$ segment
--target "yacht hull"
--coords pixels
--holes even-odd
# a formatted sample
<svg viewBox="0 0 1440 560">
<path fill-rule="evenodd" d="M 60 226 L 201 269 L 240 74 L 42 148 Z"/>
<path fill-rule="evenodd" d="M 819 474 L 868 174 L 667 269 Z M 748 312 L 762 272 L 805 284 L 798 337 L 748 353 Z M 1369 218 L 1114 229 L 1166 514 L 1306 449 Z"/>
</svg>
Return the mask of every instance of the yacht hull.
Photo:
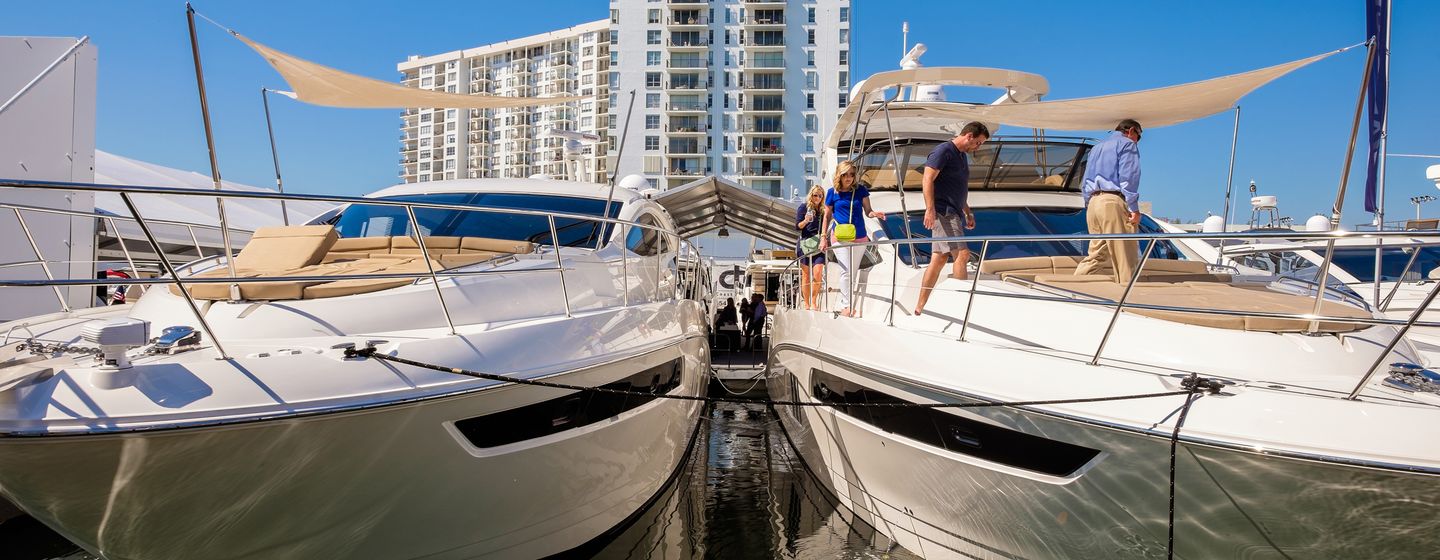
<svg viewBox="0 0 1440 560">
<path fill-rule="evenodd" d="M 980 449 L 995 449 L 993 434 L 972 440 L 976 453 L 956 452 L 971 435 L 950 433 L 950 427 L 918 415 L 906 420 L 879 420 L 881 413 L 858 408 L 778 406 L 784 428 L 806 464 L 844 506 L 907 549 L 928 558 L 1162 558 L 1166 553 L 1170 442 L 1163 430 L 1144 430 L 1023 408 L 1006 407 L 930 410 L 1007 430 L 1098 452 L 1075 471 L 1057 474 L 1029 470 L 1026 457 L 986 455 Z M 1440 521 L 1432 513 L 1440 503 L 1440 477 L 1417 472 L 1289 457 L 1191 441 L 1180 445 L 1177 457 L 1175 531 L 1177 558 L 1311 558 L 1424 557 L 1440 548 Z M 844 336 L 809 338 L 796 332 L 822 332 L 829 317 L 811 313 L 781 312 L 768 385 L 776 400 L 824 400 L 819 384 L 859 386 L 913 402 L 974 402 L 966 393 L 939 391 L 933 386 L 906 383 L 904 371 L 879 372 L 866 367 L 864 349 L 886 348 L 898 356 L 915 348 L 889 336 L 906 331 L 869 326 L 863 345 Z M 965 346 L 946 338 L 947 357 L 961 372 L 981 365 Z M 1024 364 L 1025 354 L 1017 352 L 1010 363 L 994 364 L 1018 375 L 1042 371 L 1043 363 Z M 912 426 L 910 438 L 879 426 Z M 918 422 L 936 433 L 933 438 L 912 427 Z M 1183 400 L 1171 396 L 1177 410 Z"/>
<path fill-rule="evenodd" d="M 546 436 L 485 448 L 475 446 L 454 422 L 556 398 L 564 391 L 514 385 L 363 410 L 254 421 L 233 425 L 99 435 L 0 437 L 0 489 L 32 515 L 91 552 L 108 559 L 221 558 L 531 558 L 563 552 L 589 542 L 626 520 L 661 490 L 685 454 L 698 418 L 700 402 L 657 399 L 610 418 Z M 550 378 L 555 382 L 595 385 L 679 358 L 681 382 L 673 394 L 697 395 L 705 388 L 703 338 L 687 338 L 666 350 Z"/>
</svg>

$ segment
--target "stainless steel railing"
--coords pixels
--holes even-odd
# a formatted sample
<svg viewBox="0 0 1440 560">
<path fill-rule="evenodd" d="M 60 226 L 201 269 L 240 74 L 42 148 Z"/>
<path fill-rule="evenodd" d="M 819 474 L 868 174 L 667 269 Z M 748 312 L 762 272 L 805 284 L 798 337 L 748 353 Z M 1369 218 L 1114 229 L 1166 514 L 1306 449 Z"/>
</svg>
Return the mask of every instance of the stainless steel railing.
<svg viewBox="0 0 1440 560">
<path fill-rule="evenodd" d="M 993 297 L 1114 307 L 1106 329 L 1089 361 L 1093 365 L 1098 365 L 1121 312 L 1127 308 L 1221 316 L 1284 319 L 1308 321 L 1307 334 L 1316 334 L 1321 323 L 1397 326 L 1397 331 L 1347 398 L 1353 400 L 1384 363 L 1390 353 L 1412 327 L 1440 327 L 1440 322 L 1423 322 L 1418 319 L 1440 293 L 1440 283 L 1430 290 L 1424 300 L 1407 319 L 1365 318 L 1321 315 L 1320 310 L 1323 299 L 1349 301 L 1369 310 L 1363 301 L 1329 287 L 1326 277 L 1312 283 L 1316 300 L 1313 313 L 1293 313 L 1231 310 L 1132 303 L 1130 296 L 1156 246 L 1163 241 L 1200 240 L 1253 240 L 1268 239 L 1301 240 L 1333 240 L 1356 237 L 1381 239 L 1394 237 L 1423 238 L 1426 234 L 1413 231 L 1395 232 L 1355 232 L 1334 231 L 1309 233 L 1276 232 L 1272 233 L 1172 233 L 999 235 L 895 240 L 885 239 L 849 244 L 852 251 L 871 246 L 896 246 L 890 253 L 892 272 L 889 300 L 891 327 L 897 302 L 899 256 L 898 245 L 912 246 L 935 241 L 981 243 L 975 274 L 967 291 L 967 301 L 958 341 L 965 342 L 977 294 Z M 1010 243 L 1088 241 L 1094 240 L 1119 240 L 1150 241 L 1132 276 L 1127 280 L 1120 299 L 1114 301 L 1077 293 L 1048 295 L 1017 293 L 979 289 L 981 272 L 987 259 L 991 241 L 1001 241 Z M 792 290 L 781 304 L 792 309 L 797 307 L 798 297 Z M 785 274 L 796 274 L 790 267 L 799 267 L 799 257 L 822 254 L 818 252 L 810 255 L 800 255 L 786 267 Z M 821 297 L 829 296 L 828 274 L 816 281 L 826 283 Z M 855 290 L 857 271 L 851 271 L 851 284 L 840 289 Z M 1032 282 L 1020 282 L 1033 288 L 1049 287 Z M 823 251 L 827 260 L 835 247 Z M 1440 238 L 1440 232 L 1432 232 L 1427 236 Z M 856 294 L 852 292 L 850 299 L 854 303 Z"/>
<path fill-rule="evenodd" d="M 631 228 L 654 230 L 658 243 L 655 254 L 638 256 L 655 259 L 655 289 L 649 300 L 678 299 L 682 293 L 705 297 L 709 286 L 701 289 L 696 283 L 704 274 L 681 275 L 679 258 L 668 258 L 687 252 L 701 262 L 699 249 L 673 232 L 654 225 L 591 215 L 537 210 L 355 197 L 237 191 L 203 191 L 178 188 L 36 181 L 0 180 L 0 188 L 105 192 L 118 194 L 131 213 L 130 217 L 31 207 L 12 208 L 18 217 L 21 210 L 92 217 L 109 221 L 112 230 L 116 219 L 134 221 L 158 256 L 160 265 L 168 278 L 96 279 L 58 279 L 52 273 L 31 232 L 25 227 L 25 233 L 36 255 L 36 262 L 7 263 L 0 266 L 40 264 L 46 269 L 46 280 L 0 280 L 0 287 L 25 287 L 50 286 L 56 291 L 64 311 L 71 311 L 61 292 L 60 287 L 169 284 L 176 285 L 208 338 L 215 344 L 220 359 L 230 359 L 186 286 L 190 284 L 221 283 L 233 285 L 264 282 L 321 282 L 356 279 L 430 279 L 450 333 L 456 334 L 455 325 L 438 279 L 489 274 L 556 272 L 560 280 L 562 300 L 567 317 L 573 314 L 556 219 L 565 219 L 596 223 L 599 235 L 620 231 L 619 235 L 610 238 L 619 243 L 623 291 L 622 306 L 630 306 L 629 261 L 634 258 L 626 245 Z M 196 263 L 178 267 L 171 263 L 151 229 L 150 224 L 180 225 L 193 228 L 215 228 L 199 224 L 151 219 L 141 216 L 132 199 L 134 194 L 328 202 L 340 205 L 372 205 L 398 207 L 405 211 L 410 232 L 422 254 L 429 255 L 415 212 L 417 208 L 545 217 L 555 254 L 555 268 L 536 268 L 520 270 L 438 270 L 426 259 L 427 271 L 418 273 L 370 273 L 317 276 L 249 277 L 184 277 L 178 271 Z M 664 270 L 667 260 L 674 264 L 668 295 L 662 295 Z M 125 249 L 127 261 L 134 270 L 135 262 Z M 232 289 L 232 299 L 239 299 L 239 289 Z M 210 257 L 230 259 L 229 254 Z M 592 252 L 598 249 L 573 248 Z"/>
</svg>

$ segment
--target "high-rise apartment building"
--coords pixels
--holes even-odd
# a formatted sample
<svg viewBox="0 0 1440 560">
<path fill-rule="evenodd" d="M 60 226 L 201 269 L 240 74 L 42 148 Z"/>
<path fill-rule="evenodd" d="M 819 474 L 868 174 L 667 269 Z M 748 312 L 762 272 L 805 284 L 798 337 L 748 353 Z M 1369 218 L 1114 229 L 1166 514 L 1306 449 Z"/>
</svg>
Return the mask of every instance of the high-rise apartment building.
<svg viewBox="0 0 1440 560">
<path fill-rule="evenodd" d="M 621 175 L 641 173 L 658 188 L 672 187 L 713 174 L 773 196 L 787 197 L 817 182 L 821 175 L 817 152 L 848 101 L 850 79 L 851 0 L 610 0 L 610 95 L 612 156 Z M 624 151 L 615 144 L 624 136 Z M 633 108 L 628 94 L 634 92 Z"/>
<path fill-rule="evenodd" d="M 566 139 L 552 134 L 555 129 L 599 134 L 601 142 L 581 147 L 582 180 L 598 182 L 606 180 L 610 89 L 608 79 L 612 56 L 610 21 L 600 20 L 564 29 L 479 47 L 430 56 L 413 56 L 397 65 L 404 85 L 423 89 L 459 93 L 517 96 L 573 95 L 585 98 L 577 102 L 510 109 L 462 109 L 426 108 L 405 110 L 402 114 L 400 176 L 404 182 L 483 177 L 527 177 L 538 173 L 560 178 L 567 176 L 564 148 Z"/>
</svg>

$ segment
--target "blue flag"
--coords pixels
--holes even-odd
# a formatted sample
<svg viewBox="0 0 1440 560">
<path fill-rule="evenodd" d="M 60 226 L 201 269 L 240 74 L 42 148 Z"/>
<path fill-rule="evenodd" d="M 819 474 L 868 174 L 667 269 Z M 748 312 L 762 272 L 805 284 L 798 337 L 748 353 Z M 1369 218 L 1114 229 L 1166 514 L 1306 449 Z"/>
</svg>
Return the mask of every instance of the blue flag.
<svg viewBox="0 0 1440 560">
<path fill-rule="evenodd" d="M 1374 47 L 1374 60 L 1371 64 L 1367 94 L 1368 102 L 1368 116 L 1369 150 L 1366 174 L 1365 201 L 1365 210 L 1372 213 L 1379 211 L 1378 194 L 1378 171 L 1381 164 L 1380 146 L 1386 120 L 1388 95 L 1387 88 L 1387 63 L 1389 46 L 1388 27 L 1389 0 L 1366 0 L 1367 35 L 1376 41 Z"/>
</svg>

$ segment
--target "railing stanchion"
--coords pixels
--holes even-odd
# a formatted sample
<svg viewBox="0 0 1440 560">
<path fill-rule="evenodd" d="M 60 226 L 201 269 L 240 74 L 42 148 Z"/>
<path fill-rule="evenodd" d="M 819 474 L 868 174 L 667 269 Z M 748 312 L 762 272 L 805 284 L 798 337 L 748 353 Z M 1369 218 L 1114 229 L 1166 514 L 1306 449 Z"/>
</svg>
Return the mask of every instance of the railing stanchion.
<svg viewBox="0 0 1440 560">
<path fill-rule="evenodd" d="M 222 344 L 216 336 L 186 286 L 169 261 L 157 240 L 140 214 L 128 193 L 120 191 L 120 197 L 157 255 L 165 273 L 169 274 L 195 316 L 205 334 L 215 347 L 219 355 L 218 359 L 228 361 L 230 358 L 224 349 Z"/>
<path fill-rule="evenodd" d="M 897 301 L 898 269 L 898 250 L 893 250 L 896 246 L 893 243 L 889 245 L 892 247 L 892 273 L 889 318 L 889 326 L 894 326 L 894 318 L 898 305 Z M 908 217 L 902 214 L 902 218 L 908 221 Z"/>
<path fill-rule="evenodd" d="M 114 235 L 117 242 L 119 244 L 126 261 L 130 268 L 135 274 L 135 278 L 139 278 L 139 270 L 135 263 L 123 237 L 120 236 L 118 229 L 113 219 L 107 217 L 105 219 Z M 142 295 L 149 290 L 147 284 L 133 285 L 138 287 Z"/>
<path fill-rule="evenodd" d="M 193 227 L 189 225 L 185 226 L 195 248 L 197 253 L 197 258 L 203 258 L 205 257 L 200 243 L 196 235 Z M 227 260 L 230 258 L 227 254 Z"/>
<path fill-rule="evenodd" d="M 965 341 L 971 317 L 976 290 L 988 249 L 989 239 L 983 241 L 975 275 L 970 279 L 971 283 L 965 312 L 958 341 Z M 967 263 L 959 263 L 961 267 L 969 264 Z"/>
<path fill-rule="evenodd" d="M 456 329 L 436 276 L 434 266 L 432 262 L 413 207 L 407 204 L 405 207 L 409 222 L 410 230 L 415 237 L 420 251 L 420 257 L 424 261 L 451 335 L 458 335 Z"/>
<path fill-rule="evenodd" d="M 629 303 L 629 287 L 628 264 L 629 257 L 628 252 L 628 223 L 620 223 L 620 246 L 619 253 L 621 257 L 623 298 L 623 305 L 628 307 Z"/>
<path fill-rule="evenodd" d="M 53 282 L 55 279 L 37 244 L 22 215 L 18 208 L 11 208 L 15 216 L 32 249 L 48 280 Z M 70 313 L 71 309 L 63 293 L 58 285 L 51 285 L 52 289 L 56 296 L 63 312 Z"/>
<path fill-rule="evenodd" d="M 1389 355 L 1404 337 L 1408 331 L 1431 304 L 1440 292 L 1440 282 L 1437 282 L 1435 287 L 1431 289 L 1420 305 L 1412 313 L 1406 324 L 1401 327 L 1385 348 L 1377 357 L 1361 380 L 1346 398 L 1350 400 L 1355 400 L 1359 394 L 1381 366 L 1387 359 Z"/>
<path fill-rule="evenodd" d="M 1117 304 L 1104 334 L 1089 365 L 1097 365 L 1100 358 L 1131 291 L 1141 275 L 1144 267 L 1158 242 L 1157 238 L 1150 238 L 1150 244 L 1142 256 L 1140 262 L 1125 289 L 1120 300 Z M 1116 269 L 1114 259 L 1112 255 L 1112 267 Z"/>
<path fill-rule="evenodd" d="M 568 296 L 568 291 L 561 252 L 561 244 L 558 238 L 558 233 L 553 215 L 547 215 L 548 223 L 555 254 L 555 258 L 559 275 L 564 303 L 565 312 L 567 318 L 572 316 L 571 308 Z"/>
<path fill-rule="evenodd" d="M 1412 252 L 1412 254 L 1405 267 L 1401 272 L 1386 297 L 1382 300 L 1375 301 L 1375 307 L 1382 312 L 1386 311 L 1389 305 L 1409 271 L 1410 271 L 1421 252 L 1422 247 L 1417 245 Z M 1376 243 L 1383 243 L 1383 238 L 1379 238 Z M 1380 277 L 1378 273 L 1376 275 L 1377 283 Z M 1381 250 L 1377 248 L 1377 251 Z"/>
</svg>

